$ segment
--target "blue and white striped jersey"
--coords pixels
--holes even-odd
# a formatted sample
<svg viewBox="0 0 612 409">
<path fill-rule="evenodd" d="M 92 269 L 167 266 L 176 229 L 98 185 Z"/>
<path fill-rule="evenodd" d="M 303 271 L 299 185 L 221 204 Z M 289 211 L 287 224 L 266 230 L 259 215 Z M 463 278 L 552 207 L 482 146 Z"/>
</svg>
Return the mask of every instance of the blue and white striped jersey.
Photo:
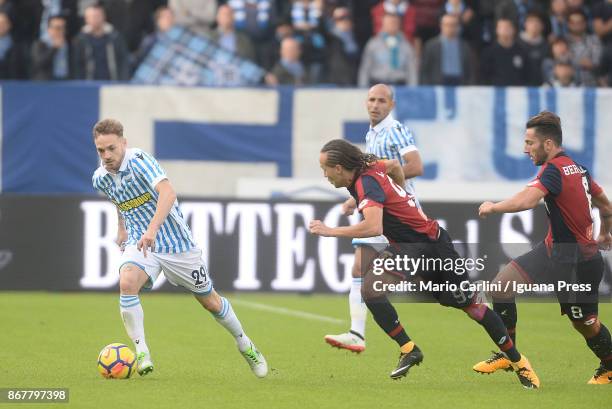
<svg viewBox="0 0 612 409">
<path fill-rule="evenodd" d="M 366 152 L 373 154 L 382 159 L 398 159 L 402 166 L 406 163 L 403 157 L 406 153 L 417 150 L 412 132 L 405 127 L 398 121 L 392 118 L 391 113 L 375 126 L 370 128 L 366 135 Z M 413 180 L 407 179 L 405 185 L 406 191 L 410 194 L 416 196 Z"/>
<path fill-rule="evenodd" d="M 128 244 L 136 244 L 147 229 L 155 213 L 159 195 L 155 189 L 156 184 L 167 178 L 166 174 L 154 157 L 141 150 L 132 148 L 126 150 L 125 156 L 117 174 L 110 173 L 101 165 L 95 172 L 92 179 L 94 189 L 102 192 L 117 206 L 125 221 L 125 226 L 128 233 Z M 190 250 L 195 244 L 190 230 L 179 209 L 177 200 L 158 232 L 153 252 L 162 253 L 176 253 Z"/>
</svg>

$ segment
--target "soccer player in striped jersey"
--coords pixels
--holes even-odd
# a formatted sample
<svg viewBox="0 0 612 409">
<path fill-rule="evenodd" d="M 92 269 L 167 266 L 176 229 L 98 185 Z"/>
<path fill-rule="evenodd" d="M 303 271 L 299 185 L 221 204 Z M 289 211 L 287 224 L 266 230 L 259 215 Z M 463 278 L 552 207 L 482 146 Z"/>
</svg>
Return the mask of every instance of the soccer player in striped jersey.
<svg viewBox="0 0 612 409">
<path fill-rule="evenodd" d="M 195 244 L 190 230 L 178 206 L 175 192 L 164 171 L 154 157 L 139 149 L 128 149 L 121 122 L 113 119 L 104 119 L 95 124 L 93 131 L 94 142 L 101 162 L 92 179 L 94 188 L 105 194 L 116 206 L 119 220 L 117 242 L 122 248 L 122 259 L 119 267 L 120 283 L 120 311 L 127 334 L 133 340 L 137 353 L 137 369 L 141 376 L 153 372 L 153 363 L 145 339 L 143 310 L 139 298 L 141 288 L 151 288 L 162 270 L 172 284 L 181 286 L 192 292 L 196 299 L 235 339 L 239 350 L 257 377 L 265 377 L 268 371 L 266 360 L 245 333 L 229 301 L 215 291 L 202 256 L 202 250 Z"/>
<path fill-rule="evenodd" d="M 604 268 L 603 260 L 599 249 L 610 250 L 612 243 L 612 205 L 603 190 L 591 177 L 587 169 L 570 158 L 563 150 L 561 120 L 553 113 L 544 111 L 530 119 L 526 125 L 524 153 L 528 154 L 535 165 L 541 168 L 535 179 L 513 197 L 497 203 L 483 202 L 478 210 L 482 218 L 495 213 L 512 213 L 534 208 L 543 198 L 550 224 L 549 231 L 545 239 L 528 252 L 513 260 L 500 271 L 494 281 L 499 282 L 505 287 L 507 282 L 526 283 L 554 283 L 557 287 L 556 295 L 560 304 L 562 314 L 567 315 L 573 326 L 584 338 L 588 347 L 601 362 L 588 384 L 612 384 L 612 340 L 609 330 L 598 318 L 598 291 Z M 492 293 L 494 310 L 499 314 L 515 342 L 516 337 L 517 310 L 513 291 Z M 504 354 L 494 353 L 492 357 L 475 365 L 473 369 L 478 372 L 488 374 L 508 367 L 508 359 Z M 588 291 L 575 293 L 567 292 L 557 286 L 560 280 L 589 287 Z M 593 205 L 600 210 L 601 226 L 597 239 L 593 239 L 593 219 L 591 213 Z"/>
<path fill-rule="evenodd" d="M 385 84 L 377 84 L 369 89 L 366 102 L 366 106 L 370 121 L 370 126 L 365 138 L 366 142 L 366 152 L 384 159 L 397 159 L 402 166 L 405 178 L 403 185 L 406 191 L 415 197 L 418 206 L 418 199 L 416 199 L 413 178 L 423 174 L 423 165 L 412 132 L 392 117 L 392 111 L 395 106 L 393 90 Z M 389 242 L 384 235 L 374 237 L 353 239 L 352 243 L 355 249 L 354 263 L 352 270 L 352 282 L 349 294 L 349 308 L 351 319 L 351 327 L 349 332 L 335 335 L 327 335 L 323 338 L 327 343 L 333 346 L 350 350 L 354 352 L 362 352 L 365 348 L 365 330 L 367 309 L 361 295 L 362 281 L 362 264 L 367 264 L 376 254 L 380 246 L 385 246 Z M 350 197 L 342 206 L 344 215 L 352 215 L 356 206 L 354 198 Z"/>
<path fill-rule="evenodd" d="M 384 267 L 383 271 L 368 270 L 364 275 L 365 282 L 363 293 L 366 304 L 377 323 L 400 347 L 400 357 L 397 365 L 390 375 L 391 379 L 398 379 L 406 375 L 411 367 L 423 362 L 423 354 L 419 348 L 410 338 L 401 324 L 396 310 L 390 302 L 383 288 L 385 284 L 397 284 L 408 281 L 415 283 L 420 280 L 430 284 L 445 285 L 451 284 L 457 287 L 431 291 L 440 305 L 460 309 L 480 325 L 507 356 L 522 385 L 527 388 L 539 388 L 539 380 L 526 357 L 520 354 L 514 345 L 500 317 L 484 304 L 478 302 L 473 291 L 469 291 L 469 277 L 462 271 L 444 267 L 435 261 L 462 259 L 455 249 L 449 234 L 434 220 L 427 217 L 420 207 L 416 205 L 414 198 L 399 185 L 404 180 L 402 168 L 396 160 L 378 161 L 374 155 L 361 153 L 360 149 L 344 140 L 338 139 L 329 142 L 322 148 L 319 160 L 324 176 L 337 188 L 346 187 L 358 203 L 358 209 L 365 217 L 360 223 L 350 226 L 329 227 L 319 220 L 310 221 L 310 233 L 330 237 L 369 237 L 375 234 L 385 234 L 391 243 L 378 260 Z M 410 259 L 426 258 L 434 262 L 432 267 L 422 264 L 414 269 L 399 271 L 399 267 L 387 269 L 387 261 L 393 261 L 394 256 Z M 392 258 L 385 261 L 387 255 Z"/>
</svg>

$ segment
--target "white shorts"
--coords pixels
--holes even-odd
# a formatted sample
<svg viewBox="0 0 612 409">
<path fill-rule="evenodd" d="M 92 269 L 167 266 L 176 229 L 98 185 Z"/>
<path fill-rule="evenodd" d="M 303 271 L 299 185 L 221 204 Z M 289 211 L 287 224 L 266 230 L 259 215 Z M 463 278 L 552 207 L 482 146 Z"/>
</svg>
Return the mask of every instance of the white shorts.
<svg viewBox="0 0 612 409">
<path fill-rule="evenodd" d="M 361 246 L 370 246 L 375 250 L 380 252 L 386 248 L 389 244 L 388 239 L 383 234 L 378 236 L 371 237 L 365 238 L 355 238 L 351 241 L 354 248 Z"/>
<path fill-rule="evenodd" d="M 208 295 L 213 289 L 212 282 L 202 256 L 202 249 L 195 247 L 188 251 L 179 253 L 157 253 L 147 252 L 146 258 L 141 250 L 140 252 L 135 245 L 127 245 L 121 258 L 119 270 L 126 264 L 133 264 L 141 268 L 149 276 L 149 280 L 143 287 L 149 290 L 163 269 L 166 278 L 170 283 L 176 286 L 181 286 L 198 295 Z"/>
</svg>

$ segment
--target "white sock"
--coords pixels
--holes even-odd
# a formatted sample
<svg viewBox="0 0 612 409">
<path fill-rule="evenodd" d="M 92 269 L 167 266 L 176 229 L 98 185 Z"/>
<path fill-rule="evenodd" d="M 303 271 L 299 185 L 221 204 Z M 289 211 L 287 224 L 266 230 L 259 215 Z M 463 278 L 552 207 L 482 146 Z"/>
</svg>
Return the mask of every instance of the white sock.
<svg viewBox="0 0 612 409">
<path fill-rule="evenodd" d="M 134 343 L 137 354 L 141 352 L 150 353 L 145 341 L 144 326 L 144 313 L 138 295 L 120 295 L 120 310 L 122 319 L 127 333 Z"/>
<path fill-rule="evenodd" d="M 362 278 L 353 278 L 349 294 L 349 302 L 351 321 L 351 331 L 357 332 L 365 339 L 365 331 L 367 312 L 367 306 L 363 301 L 361 296 Z"/>
<path fill-rule="evenodd" d="M 244 351 L 250 347 L 251 342 L 247 335 L 244 332 L 240 322 L 235 314 L 230 302 L 225 297 L 221 297 L 221 310 L 217 313 L 212 313 L 218 323 L 222 326 L 235 337 L 239 350 Z"/>
</svg>

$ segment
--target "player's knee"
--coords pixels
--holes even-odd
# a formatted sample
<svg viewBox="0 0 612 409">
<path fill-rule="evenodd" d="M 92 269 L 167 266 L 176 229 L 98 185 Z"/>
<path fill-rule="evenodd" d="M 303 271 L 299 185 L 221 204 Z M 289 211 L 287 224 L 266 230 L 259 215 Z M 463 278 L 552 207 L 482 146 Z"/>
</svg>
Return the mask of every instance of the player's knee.
<svg viewBox="0 0 612 409">
<path fill-rule="evenodd" d="M 385 295 L 385 292 L 377 291 L 376 286 L 373 281 L 373 278 L 371 274 L 367 274 L 362 285 L 361 290 L 361 295 L 364 302 L 366 303 L 370 300 L 378 298 Z"/>
<path fill-rule="evenodd" d="M 472 304 L 466 307 L 461 308 L 470 318 L 478 322 L 480 322 L 483 318 L 488 308 L 485 304 L 476 303 L 472 303 Z"/>
<path fill-rule="evenodd" d="M 122 266 L 120 273 L 120 292 L 123 294 L 137 294 L 139 291 L 141 286 L 137 269 L 133 266 L 129 264 Z"/>
<path fill-rule="evenodd" d="M 573 319 L 571 321 L 574 328 L 579 332 L 586 338 L 591 338 L 599 333 L 601 323 L 596 315 L 587 317 L 586 319 L 577 320 Z"/>
<path fill-rule="evenodd" d="M 218 313 L 221 309 L 221 298 L 217 292 L 213 290 L 208 295 L 204 296 L 198 295 L 194 295 L 200 304 L 208 311 L 212 313 Z"/>
</svg>

